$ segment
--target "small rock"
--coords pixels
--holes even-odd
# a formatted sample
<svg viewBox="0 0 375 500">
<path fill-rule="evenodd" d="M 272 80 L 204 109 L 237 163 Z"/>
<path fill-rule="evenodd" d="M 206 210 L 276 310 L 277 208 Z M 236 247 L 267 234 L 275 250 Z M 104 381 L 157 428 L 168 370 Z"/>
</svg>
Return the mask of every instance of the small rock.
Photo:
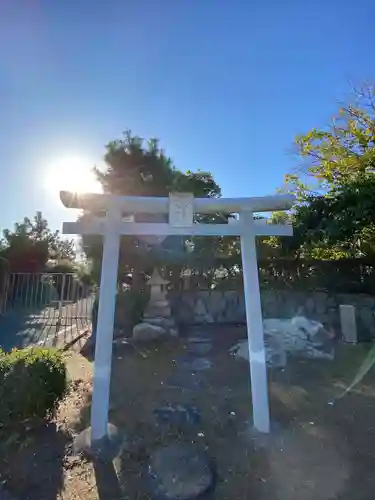
<svg viewBox="0 0 375 500">
<path fill-rule="evenodd" d="M 151 459 L 148 470 L 154 497 L 160 500 L 195 500 L 199 498 L 214 487 L 215 477 L 212 465 L 206 456 L 198 450 L 195 446 L 186 444 L 177 444 L 161 448 L 155 452 Z"/>
<path fill-rule="evenodd" d="M 178 365 L 181 369 L 193 372 L 203 371 L 211 368 L 213 363 L 207 358 L 196 358 L 188 355 L 186 356 L 182 356 L 176 359 Z"/>
<path fill-rule="evenodd" d="M 201 371 L 209 369 L 212 367 L 212 364 L 210 360 L 206 358 L 198 358 L 200 359 L 195 359 L 191 364 L 191 369 L 194 371 Z"/>
<path fill-rule="evenodd" d="M 212 348 L 212 344 L 208 342 L 201 342 L 199 343 L 188 343 L 188 348 L 187 346 L 188 352 L 190 352 L 196 354 L 204 355 L 209 353 L 210 352 Z"/>
<path fill-rule="evenodd" d="M 198 390 L 204 389 L 205 385 L 202 380 L 196 378 L 193 374 L 189 373 L 179 373 L 168 378 L 167 385 L 170 389 L 178 389 L 190 391 L 194 392 Z"/>
<path fill-rule="evenodd" d="M 133 329 L 133 339 L 136 341 L 149 341 L 161 339 L 166 337 L 167 333 L 165 329 L 161 326 L 148 323 L 145 322 L 135 325 Z"/>
<path fill-rule="evenodd" d="M 194 425 L 200 423 L 201 419 L 201 416 L 199 412 L 196 408 L 190 406 L 177 404 L 176 406 L 170 405 L 156 408 L 153 412 L 157 419 L 161 423 L 168 423 L 178 425 Z"/>
<path fill-rule="evenodd" d="M 206 337 L 201 337 L 193 336 L 195 337 L 190 337 L 188 338 L 188 342 L 189 344 L 198 343 L 206 343 L 211 342 L 211 339 Z"/>
</svg>

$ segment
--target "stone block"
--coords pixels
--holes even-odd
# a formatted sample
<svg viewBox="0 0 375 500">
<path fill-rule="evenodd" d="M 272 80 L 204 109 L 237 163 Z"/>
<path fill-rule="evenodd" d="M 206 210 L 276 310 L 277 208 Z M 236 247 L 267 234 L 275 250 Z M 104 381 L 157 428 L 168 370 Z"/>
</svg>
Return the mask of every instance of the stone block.
<svg viewBox="0 0 375 500">
<path fill-rule="evenodd" d="M 160 500 L 198 500 L 214 488 L 216 475 L 213 468 L 211 460 L 197 448 L 193 445 L 189 444 L 175 444 L 157 449 L 151 458 L 148 470 L 150 482 L 153 498 Z"/>
<path fill-rule="evenodd" d="M 312 297 L 308 297 L 305 303 L 304 309 L 305 309 L 306 314 L 310 316 L 314 314 L 315 312 L 315 302 L 313 298 Z"/>
<path fill-rule="evenodd" d="M 337 310 L 337 300 L 336 296 L 332 295 L 331 295 L 327 297 L 327 299 L 326 304 L 328 308 L 336 308 Z"/>
<path fill-rule="evenodd" d="M 325 313 L 327 309 L 327 301 L 328 297 L 327 293 L 323 292 L 316 292 L 314 295 L 315 303 L 315 307 L 316 313 L 321 314 Z"/>
<path fill-rule="evenodd" d="M 152 411 L 159 423 L 165 423 L 173 425 L 182 426 L 186 425 L 186 426 L 199 424 L 201 421 L 201 416 L 198 410 L 194 407 L 187 405 L 178 404 L 176 405 L 168 405 L 156 408 Z"/>
<path fill-rule="evenodd" d="M 359 317 L 361 321 L 365 327 L 370 329 L 374 324 L 374 313 L 372 309 L 368 307 L 362 307 L 359 312 Z"/>
<path fill-rule="evenodd" d="M 340 305 L 340 314 L 341 328 L 342 334 L 344 341 L 351 343 L 358 343 L 358 338 L 356 320 L 356 312 L 354 306 L 350 305 Z"/>
<path fill-rule="evenodd" d="M 291 296 L 287 298 L 285 302 L 285 311 L 284 315 L 286 312 L 287 317 L 291 317 L 295 316 L 298 312 L 299 308 L 299 304 L 298 304 L 293 296 Z M 280 317 L 282 317 L 281 314 Z"/>
<path fill-rule="evenodd" d="M 362 306 L 374 309 L 375 307 L 375 298 L 370 296 L 364 295 L 360 297 L 360 301 Z"/>
<path fill-rule="evenodd" d="M 213 323 L 214 320 L 213 320 L 212 316 L 207 309 L 207 307 L 205 301 L 201 298 L 199 298 L 196 303 L 194 311 L 194 317 L 196 322 L 199 323 Z"/>
<path fill-rule="evenodd" d="M 337 299 L 339 303 L 340 304 L 347 305 L 351 305 L 355 306 L 357 303 L 357 295 L 340 293 L 341 294 L 337 294 Z"/>
<path fill-rule="evenodd" d="M 235 291 L 229 291 L 225 293 L 226 303 L 226 318 L 228 322 L 234 322 L 238 321 L 238 314 L 239 302 L 238 293 Z"/>
<path fill-rule="evenodd" d="M 133 329 L 133 339 L 136 341 L 150 341 L 162 339 L 166 337 L 167 333 L 166 329 L 161 326 L 148 323 L 144 322 L 136 325 Z"/>
<path fill-rule="evenodd" d="M 262 303 L 262 310 L 263 316 L 267 318 L 279 316 L 279 310 L 278 306 L 276 302 L 269 302 L 263 305 Z M 245 312 L 245 316 L 246 318 L 246 314 Z"/>
<path fill-rule="evenodd" d="M 212 292 L 210 297 L 209 306 L 208 304 L 209 310 L 215 322 L 219 322 L 222 320 L 223 312 L 226 308 L 226 304 L 225 295 L 221 292 Z"/>
</svg>

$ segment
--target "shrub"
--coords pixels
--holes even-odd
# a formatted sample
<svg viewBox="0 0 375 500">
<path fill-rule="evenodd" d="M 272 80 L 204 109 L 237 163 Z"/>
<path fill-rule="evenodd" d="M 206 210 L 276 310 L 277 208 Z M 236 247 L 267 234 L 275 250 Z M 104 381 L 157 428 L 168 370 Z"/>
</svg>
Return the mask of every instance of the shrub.
<svg viewBox="0 0 375 500">
<path fill-rule="evenodd" d="M 36 419 L 45 418 L 51 415 L 55 409 L 57 404 L 63 397 L 66 391 L 67 385 L 66 367 L 61 354 L 57 349 L 36 348 L 14 349 L 9 354 L 0 350 L 0 426 L 6 426 L 11 423 L 16 425 L 30 419 Z"/>
</svg>

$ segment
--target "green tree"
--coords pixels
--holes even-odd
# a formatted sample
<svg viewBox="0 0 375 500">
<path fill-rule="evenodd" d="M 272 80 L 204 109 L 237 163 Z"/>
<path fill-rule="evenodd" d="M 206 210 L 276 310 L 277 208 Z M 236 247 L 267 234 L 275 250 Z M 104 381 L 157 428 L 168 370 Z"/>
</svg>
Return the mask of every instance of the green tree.
<svg viewBox="0 0 375 500">
<path fill-rule="evenodd" d="M 112 141 L 107 144 L 104 159 L 107 166 L 106 170 L 103 172 L 96 168 L 95 172 L 105 192 L 113 194 L 143 196 L 167 196 L 170 191 L 190 191 L 196 196 L 202 197 L 207 196 L 216 197 L 221 195 L 221 191 L 210 173 L 201 171 L 195 172 L 188 171 L 184 173 L 176 169 L 172 161 L 161 148 L 157 139 L 151 139 L 146 142 L 140 137 L 132 135 L 131 130 L 126 130 L 121 139 Z"/>
<path fill-rule="evenodd" d="M 315 258 L 333 258 L 375 256 L 375 201 L 373 193 L 375 192 L 375 175 L 371 173 L 365 173 L 352 180 L 333 188 L 326 195 L 312 196 L 308 203 L 298 206 L 294 215 L 295 236 L 293 244 L 298 245 L 304 256 L 308 255 Z"/>
<path fill-rule="evenodd" d="M 274 243 L 283 243 L 279 246 L 281 253 L 291 256 L 325 259 L 338 259 L 348 257 L 370 256 L 374 254 L 374 238 L 375 204 L 371 201 L 374 190 L 375 146 L 375 86 L 365 85 L 355 92 L 351 102 L 341 106 L 328 127 L 324 129 L 314 128 L 305 134 L 297 136 L 295 141 L 296 151 L 302 160 L 302 168 L 299 175 L 295 173 L 286 175 L 282 191 L 294 193 L 297 197 L 297 205 L 291 215 L 294 228 L 294 237 L 282 240 L 276 239 Z"/>
<path fill-rule="evenodd" d="M 102 185 L 105 193 L 120 195 L 153 196 L 167 196 L 171 192 L 190 192 L 196 197 L 221 197 L 221 191 L 211 173 L 202 171 L 192 172 L 193 171 L 182 172 L 175 167 L 172 161 L 160 146 L 158 140 L 152 139 L 145 141 L 141 138 L 133 135 L 130 131 L 126 131 L 121 139 L 115 140 L 107 144 L 104 158 L 106 166 L 104 171 L 95 168 L 96 177 Z M 223 251 L 224 238 L 195 238 L 167 237 L 160 247 L 150 248 L 147 240 L 127 236 L 122 238 L 120 252 L 120 261 L 119 272 L 123 275 L 132 273 L 135 280 L 146 271 L 150 270 L 155 263 L 168 264 L 170 270 L 176 279 L 187 260 L 204 253 L 212 257 Z M 102 249 L 101 238 L 96 235 L 82 237 L 82 247 L 86 255 L 93 262 L 93 273 L 98 279 Z M 195 222 L 220 222 L 228 216 L 221 214 L 207 216 L 198 214 Z M 144 214 L 136 214 L 136 221 L 161 221 L 166 220 L 166 215 Z M 87 212 L 81 217 L 88 219 L 97 214 Z"/>
<path fill-rule="evenodd" d="M 365 84 L 362 88 L 355 90 L 352 101 L 348 104 L 341 106 L 326 129 L 320 129 L 314 128 L 305 134 L 297 136 L 295 142 L 298 155 L 303 159 L 303 172 L 317 180 L 322 187 L 328 188 L 347 183 L 374 168 L 375 162 L 375 85 Z"/>
<path fill-rule="evenodd" d="M 44 270 L 49 259 L 74 261 L 75 255 L 73 241 L 62 240 L 58 231 L 52 231 L 48 226 L 48 221 L 43 217 L 41 212 L 37 212 L 33 219 L 25 217 L 23 221 L 19 223 L 15 223 L 13 231 L 8 229 L 3 230 L 3 238 L 0 244 L 0 252 L 3 258 L 7 259 L 11 271 L 24 272 L 38 272 Z"/>
</svg>

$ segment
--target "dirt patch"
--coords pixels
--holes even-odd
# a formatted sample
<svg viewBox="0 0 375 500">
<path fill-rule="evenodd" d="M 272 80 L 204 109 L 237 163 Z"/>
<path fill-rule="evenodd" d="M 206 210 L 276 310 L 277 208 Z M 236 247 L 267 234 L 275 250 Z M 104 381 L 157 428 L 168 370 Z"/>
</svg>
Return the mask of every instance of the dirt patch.
<svg viewBox="0 0 375 500">
<path fill-rule="evenodd" d="M 68 363 L 72 379 L 72 388 L 52 424 L 32 433 L 21 446 L 9 444 L 6 454 L 1 455 L 0 474 L 12 495 L 27 500 L 123 499 L 138 500 L 149 499 L 145 478 L 149 457 L 162 445 L 178 443 L 194 443 L 211 457 L 216 465 L 217 475 L 215 499 L 220 500 L 249 498 L 291 500 L 371 499 L 375 483 L 373 471 L 375 460 L 374 402 L 375 378 L 371 375 L 354 392 L 339 400 L 333 400 L 350 381 L 365 353 L 363 346 L 339 348 L 335 361 L 289 360 L 286 370 L 269 372 L 272 417 L 277 425 L 270 439 L 265 443 L 253 439 L 248 430 L 251 417 L 251 405 L 248 364 L 244 361 L 237 361 L 228 354 L 228 348 L 244 335 L 243 329 L 205 328 L 191 334 L 196 336 L 203 335 L 212 338 L 212 349 L 202 354 L 191 354 L 186 339 L 169 344 L 137 348 L 119 341 L 114 348 L 111 390 L 110 421 L 126 432 L 128 445 L 113 464 L 92 464 L 71 455 L 71 445 L 75 434 L 89 425 L 91 382 L 91 363 L 75 354 L 70 357 Z M 179 405 L 196 410 L 200 417 L 189 423 L 161 421 L 155 409 Z M 198 370 L 193 374 L 187 370 L 192 357 L 211 360 L 211 368 Z"/>
</svg>

